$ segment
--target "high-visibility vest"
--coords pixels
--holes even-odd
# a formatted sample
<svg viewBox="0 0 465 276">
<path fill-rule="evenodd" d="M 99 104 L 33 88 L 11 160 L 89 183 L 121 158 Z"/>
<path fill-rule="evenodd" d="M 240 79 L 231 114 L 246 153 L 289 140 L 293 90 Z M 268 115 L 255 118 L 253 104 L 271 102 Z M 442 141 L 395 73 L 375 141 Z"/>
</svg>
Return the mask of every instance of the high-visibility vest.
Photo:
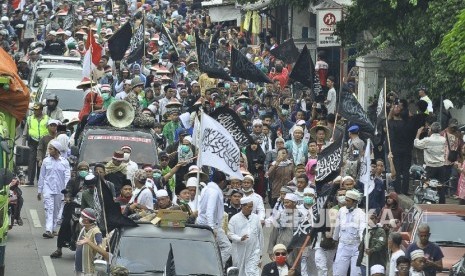
<svg viewBox="0 0 465 276">
<path fill-rule="evenodd" d="M 47 123 L 49 119 L 48 115 L 43 115 L 43 116 L 39 121 L 34 115 L 30 115 L 27 120 L 28 129 L 28 133 L 29 135 L 33 140 L 38 141 L 44 136 L 49 134 L 48 128 L 47 127 Z"/>
</svg>

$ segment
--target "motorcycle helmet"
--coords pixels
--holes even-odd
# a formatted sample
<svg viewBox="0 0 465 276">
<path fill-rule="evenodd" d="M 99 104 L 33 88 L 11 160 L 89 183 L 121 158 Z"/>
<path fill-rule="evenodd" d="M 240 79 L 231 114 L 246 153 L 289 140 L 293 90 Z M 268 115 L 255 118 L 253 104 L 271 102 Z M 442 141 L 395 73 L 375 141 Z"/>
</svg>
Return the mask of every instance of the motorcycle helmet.
<svg viewBox="0 0 465 276">
<path fill-rule="evenodd" d="M 412 176 L 414 180 L 419 180 L 424 176 L 426 172 L 424 168 L 422 166 L 416 165 L 412 165 L 409 170 L 410 175 Z"/>
<path fill-rule="evenodd" d="M 51 94 L 46 97 L 46 101 L 56 101 L 58 103 L 59 100 L 56 94 Z"/>
</svg>

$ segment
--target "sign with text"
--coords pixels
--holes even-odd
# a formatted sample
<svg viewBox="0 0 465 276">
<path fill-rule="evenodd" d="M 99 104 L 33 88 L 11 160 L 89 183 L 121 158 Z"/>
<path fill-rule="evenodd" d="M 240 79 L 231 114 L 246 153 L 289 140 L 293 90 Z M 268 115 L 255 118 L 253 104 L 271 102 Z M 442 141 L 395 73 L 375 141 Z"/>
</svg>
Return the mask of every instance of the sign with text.
<svg viewBox="0 0 465 276">
<path fill-rule="evenodd" d="M 317 36 L 317 47 L 334 47 L 341 46 L 341 43 L 338 37 L 334 35 L 335 27 L 336 27 L 336 23 L 342 19 L 342 10 L 338 9 L 321 9 L 317 11 L 317 27 L 318 31 Z"/>
</svg>

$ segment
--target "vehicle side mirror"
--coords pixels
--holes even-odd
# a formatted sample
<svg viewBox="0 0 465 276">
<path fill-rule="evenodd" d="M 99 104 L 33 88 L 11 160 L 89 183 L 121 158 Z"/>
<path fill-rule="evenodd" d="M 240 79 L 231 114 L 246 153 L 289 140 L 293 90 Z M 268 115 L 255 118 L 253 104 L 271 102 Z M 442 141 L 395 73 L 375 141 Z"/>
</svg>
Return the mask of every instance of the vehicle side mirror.
<svg viewBox="0 0 465 276">
<path fill-rule="evenodd" d="M 18 166 L 28 166 L 30 153 L 30 148 L 27 146 L 21 146 L 17 145 L 15 148 L 15 165 Z"/>
<path fill-rule="evenodd" d="M 76 146 L 72 146 L 71 149 L 71 155 L 78 157 L 79 155 L 79 148 Z"/>
<path fill-rule="evenodd" d="M 108 263 L 106 261 L 102 260 L 95 260 L 94 263 L 95 271 L 100 272 L 101 272 L 106 275 L 107 272 L 108 274 Z"/>
<path fill-rule="evenodd" d="M 402 240 L 409 242 L 410 242 L 411 238 L 409 233 L 407 232 L 400 232 L 400 234 L 402 238 Z"/>
<path fill-rule="evenodd" d="M 231 267 L 227 269 L 227 276 L 238 276 L 239 274 L 239 269 L 236 267 Z"/>
</svg>

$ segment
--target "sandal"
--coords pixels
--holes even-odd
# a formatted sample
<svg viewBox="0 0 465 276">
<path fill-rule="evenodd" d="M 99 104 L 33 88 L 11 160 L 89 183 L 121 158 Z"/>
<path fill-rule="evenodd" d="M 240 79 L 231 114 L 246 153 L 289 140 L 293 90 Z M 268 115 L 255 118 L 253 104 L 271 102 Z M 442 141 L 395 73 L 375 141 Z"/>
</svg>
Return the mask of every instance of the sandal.
<svg viewBox="0 0 465 276">
<path fill-rule="evenodd" d="M 53 252 L 50 256 L 52 258 L 61 258 L 62 254 L 62 251 L 61 250 L 57 250 Z"/>
</svg>

